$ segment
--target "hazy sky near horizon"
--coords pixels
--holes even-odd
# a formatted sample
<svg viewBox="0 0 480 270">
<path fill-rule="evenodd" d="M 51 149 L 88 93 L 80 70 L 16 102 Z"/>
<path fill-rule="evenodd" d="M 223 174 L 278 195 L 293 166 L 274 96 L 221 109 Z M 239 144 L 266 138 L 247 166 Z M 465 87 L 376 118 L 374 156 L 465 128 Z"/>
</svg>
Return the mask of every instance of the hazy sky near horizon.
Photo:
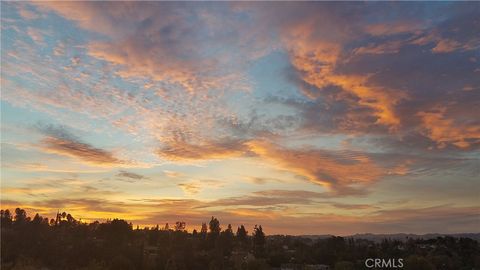
<svg viewBox="0 0 480 270">
<path fill-rule="evenodd" d="M 480 6 L 479 2 L 338 2 L 1 2 L 1 209 L 20 207 L 52 217 L 59 209 L 85 221 L 119 217 L 141 226 L 186 221 L 188 229 L 198 228 L 212 216 L 218 217 L 223 226 L 262 224 L 267 234 L 347 234 L 367 232 L 378 233 L 478 232 L 480 225 Z"/>
</svg>

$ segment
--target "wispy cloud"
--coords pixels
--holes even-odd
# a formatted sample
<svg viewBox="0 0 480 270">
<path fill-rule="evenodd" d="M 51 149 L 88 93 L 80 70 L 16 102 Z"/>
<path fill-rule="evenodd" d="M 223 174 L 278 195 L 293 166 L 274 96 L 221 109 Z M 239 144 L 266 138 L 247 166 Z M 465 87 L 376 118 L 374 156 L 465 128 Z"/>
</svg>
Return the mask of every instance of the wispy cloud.
<svg viewBox="0 0 480 270">
<path fill-rule="evenodd" d="M 71 157 L 95 166 L 116 166 L 128 163 L 115 157 L 113 153 L 102 149 L 97 148 L 87 143 L 82 142 L 77 138 L 61 127 L 46 126 L 39 129 L 47 136 L 42 139 L 39 145 L 39 148 L 46 152 Z"/>
<path fill-rule="evenodd" d="M 183 190 L 185 194 L 190 195 L 194 195 L 207 188 L 214 188 L 216 189 L 224 186 L 225 182 L 217 180 L 205 179 L 201 180 L 197 180 L 186 182 L 179 183 L 178 186 Z"/>
<path fill-rule="evenodd" d="M 131 180 L 142 180 L 149 179 L 149 178 L 143 175 L 135 173 L 122 170 L 120 170 L 117 174 L 116 176 L 120 178 L 125 178 Z"/>
<path fill-rule="evenodd" d="M 103 42 L 93 42 L 88 45 L 88 51 L 89 55 L 108 62 L 118 68 L 118 75 L 127 78 L 133 78 L 148 77 L 154 80 L 166 82 L 180 86 L 185 90 L 191 92 L 213 89 L 223 89 L 227 87 L 235 87 L 242 88 L 242 75 L 238 73 L 233 73 L 227 57 L 221 57 L 228 50 L 219 43 L 215 48 L 219 57 L 212 59 L 207 51 L 207 46 L 212 46 L 201 33 L 206 31 L 212 38 L 223 41 L 227 41 L 231 34 L 225 29 L 217 28 L 209 32 L 214 26 L 210 24 L 209 16 L 218 16 L 218 14 L 210 15 L 208 10 L 200 8 L 183 9 L 182 5 L 175 3 L 167 3 L 160 5 L 153 3 L 118 3 L 114 4 L 106 3 L 73 2 L 60 4 L 38 3 L 41 8 L 53 11 L 77 23 L 81 27 L 88 30 L 98 32 L 108 37 L 111 41 Z M 184 20 L 185 15 L 195 17 L 195 21 Z M 137 20 L 144 20 L 145 23 L 139 24 Z M 122 18 L 122 24 L 117 22 Z M 223 10 L 228 13 L 228 8 Z"/>
<path fill-rule="evenodd" d="M 361 188 L 378 180 L 389 173 L 401 173 L 394 168 L 388 168 L 384 167 L 366 154 L 352 151 L 309 150 L 305 149 L 298 150 L 279 147 L 278 145 L 263 141 L 253 141 L 248 143 L 254 153 L 265 159 L 270 161 L 280 169 L 289 170 L 302 176 L 315 183 L 322 184 L 336 192 L 345 194 L 362 192 L 356 188 Z"/>
<path fill-rule="evenodd" d="M 79 159 L 93 165 L 107 166 L 119 164 L 124 162 L 114 157 L 112 153 L 106 151 L 92 146 L 88 144 L 76 141 L 69 140 L 64 138 L 46 137 L 48 138 L 43 139 L 41 148 L 47 152 L 62 155 L 64 155 Z"/>
<path fill-rule="evenodd" d="M 456 123 L 455 118 L 450 118 L 446 115 L 447 107 L 441 107 L 425 112 L 419 112 L 417 115 L 421 118 L 423 126 L 422 132 L 431 139 L 436 142 L 439 148 L 444 148 L 446 145 L 451 144 L 457 147 L 465 149 L 471 147 L 471 146 L 480 144 L 480 125 L 465 123 Z"/>
<path fill-rule="evenodd" d="M 164 146 L 157 150 L 157 154 L 162 157 L 169 160 L 184 162 L 193 161 L 225 158 L 239 156 L 247 154 L 248 148 L 242 140 L 227 139 L 212 141 L 201 142 L 197 144 L 192 144 L 182 139 L 176 139 L 172 141 L 166 142 Z"/>
</svg>

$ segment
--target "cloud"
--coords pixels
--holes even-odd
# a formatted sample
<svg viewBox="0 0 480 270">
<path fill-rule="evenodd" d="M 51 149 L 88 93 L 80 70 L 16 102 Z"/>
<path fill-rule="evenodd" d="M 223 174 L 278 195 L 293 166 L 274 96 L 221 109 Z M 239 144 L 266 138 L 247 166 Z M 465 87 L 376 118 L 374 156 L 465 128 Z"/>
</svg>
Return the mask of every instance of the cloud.
<svg viewBox="0 0 480 270">
<path fill-rule="evenodd" d="M 17 3 L 16 7 L 17 7 L 18 12 L 21 17 L 27 20 L 35 20 L 41 17 L 40 16 L 37 12 L 31 10 L 24 5 L 20 4 Z"/>
<path fill-rule="evenodd" d="M 379 23 L 369 24 L 365 26 L 365 32 L 371 35 L 376 36 L 382 36 L 395 35 L 420 31 L 427 27 L 427 26 L 420 21 L 407 21 L 399 19 L 399 20 L 391 22 L 383 23 Z"/>
<path fill-rule="evenodd" d="M 182 162 L 189 162 L 243 156 L 256 157 L 264 160 L 278 169 L 295 173 L 314 183 L 322 185 L 339 194 L 364 194 L 364 188 L 388 176 L 407 174 L 409 161 L 403 157 L 396 159 L 389 155 L 386 161 L 382 161 L 382 154 L 370 154 L 357 151 L 334 150 L 297 148 L 298 149 L 285 148 L 265 140 L 228 140 L 212 142 L 199 145 L 193 145 L 186 143 L 177 143 L 173 146 L 161 149 L 158 153 L 162 158 Z M 200 186 L 195 183 L 181 183 L 180 187 L 189 194 L 199 193 Z M 256 183 L 265 182 L 256 178 Z"/>
<path fill-rule="evenodd" d="M 120 170 L 116 176 L 122 178 L 124 178 L 134 180 L 140 180 L 149 179 L 149 178 L 140 174 L 135 173 L 122 170 Z"/>
<path fill-rule="evenodd" d="M 56 4 L 42 3 L 37 4 L 42 8 L 53 11 L 67 19 L 75 21 L 79 26 L 87 30 L 100 33 L 108 37 L 110 41 L 92 42 L 86 47 L 89 55 L 112 64 L 117 70 L 117 75 L 128 79 L 147 77 L 154 80 L 178 86 L 186 91 L 191 92 L 213 89 L 222 89 L 232 86 L 243 90 L 246 86 L 242 81 L 242 75 L 237 72 L 232 72 L 232 66 L 228 62 L 232 56 L 227 54 L 230 48 L 220 44 L 229 43 L 235 36 L 224 28 L 219 28 L 210 22 L 222 13 L 211 14 L 207 7 L 211 4 L 193 5 L 186 9 L 183 4 L 173 3 L 107 3 L 80 2 Z M 226 13 L 230 11 L 220 5 L 214 9 Z M 230 14 L 229 20 L 236 20 L 235 14 Z M 211 49 L 215 50 L 215 58 L 211 57 Z M 209 42 L 210 38 L 217 40 L 217 44 Z M 190 16 L 193 20 L 183 20 Z"/>
<path fill-rule="evenodd" d="M 434 53 L 448 53 L 470 51 L 480 48 L 480 39 L 475 33 L 480 24 L 476 18 L 479 10 L 478 7 L 473 7 L 466 5 L 459 5 L 461 11 L 443 22 L 431 31 L 430 37 L 435 46 L 430 50 Z"/>
<path fill-rule="evenodd" d="M 403 42 L 397 40 L 397 41 L 386 42 L 378 45 L 376 44 L 370 44 L 364 47 L 360 47 L 355 49 L 353 52 L 355 54 L 381 54 L 394 53 L 398 53 L 402 46 L 404 46 Z"/>
<path fill-rule="evenodd" d="M 164 170 L 163 172 L 165 175 L 166 176 L 170 178 L 178 178 L 183 176 L 183 174 L 179 172 L 174 171 Z"/>
<path fill-rule="evenodd" d="M 402 127 L 394 132 L 400 136 L 403 145 L 414 144 L 428 148 L 432 146 L 419 144 L 424 140 L 416 135 L 424 136 L 430 139 L 434 145 L 451 146 L 463 149 L 475 148 L 475 142 L 478 138 L 478 128 L 480 124 L 472 113 L 478 105 L 478 94 L 471 91 L 462 91 L 466 87 L 478 83 L 478 76 L 475 72 L 477 64 L 471 60 L 474 54 L 470 52 L 465 52 L 458 55 L 446 55 L 439 56 L 431 52 L 426 52 L 424 47 L 411 47 L 399 54 L 393 55 L 371 56 L 363 56 L 352 59 L 349 64 L 342 67 L 348 70 L 362 69 L 366 72 L 378 71 L 371 79 L 378 84 L 390 85 L 394 88 L 403 88 L 408 99 L 404 100 L 395 106 Z M 420 64 L 412 70 L 412 59 L 417 59 Z M 451 60 L 456 62 L 455 68 L 448 64 Z M 412 78 L 409 80 L 400 79 L 405 77 Z M 415 151 L 422 151 L 420 147 Z"/>
<path fill-rule="evenodd" d="M 420 19 L 428 7 L 421 5 L 410 5 L 398 4 L 386 6 L 382 4 L 372 5 L 353 4 L 343 8 L 344 13 L 353 12 L 356 23 L 352 25 L 348 23 L 353 17 L 337 17 L 339 10 L 329 5 L 322 5 L 323 10 L 316 10 L 317 5 L 308 3 L 311 11 L 303 10 L 304 6 L 299 4 L 294 7 L 301 16 L 289 15 L 279 31 L 285 48 L 289 53 L 291 68 L 287 75 L 298 87 L 307 100 L 284 99 L 284 104 L 291 105 L 299 110 L 302 123 L 301 128 L 307 131 L 319 131 L 323 133 L 350 134 L 394 134 L 403 139 L 414 133 L 431 137 L 424 130 L 428 130 L 418 118 L 418 113 L 432 109 L 439 104 L 455 107 L 466 106 L 472 108 L 476 106 L 472 100 L 478 99 L 475 94 L 452 94 L 478 82 L 478 75 L 474 71 L 479 69 L 473 52 L 479 45 L 479 40 L 471 29 L 478 29 L 478 20 L 473 19 L 478 15 L 478 9 L 471 10 L 468 5 L 458 4 L 447 5 L 452 12 L 447 17 L 431 21 Z M 469 119 L 470 129 L 475 129 L 478 125 L 466 110 L 454 117 L 458 119 Z M 377 22 L 369 20 L 370 17 L 378 17 L 377 11 L 390 15 Z M 453 133 L 464 124 L 450 125 L 447 133 Z M 448 7 L 439 5 L 428 8 L 435 12 L 440 12 Z M 410 14 L 401 16 L 394 15 L 401 10 L 408 10 Z M 471 132 L 467 132 L 467 136 L 459 141 L 471 141 Z M 324 22 L 326 17 L 337 24 L 330 27 L 329 22 Z M 268 10 L 264 20 L 271 20 Z M 444 143 L 452 145 L 456 142 L 450 140 Z M 313 10 L 319 12 L 313 16 Z"/>
<path fill-rule="evenodd" d="M 56 154 L 63 155 L 75 158 L 96 166 L 109 166 L 123 164 L 124 162 L 114 157 L 113 154 L 102 149 L 96 148 L 88 144 L 76 141 L 69 140 L 64 138 L 47 137 L 40 142 L 42 143 L 41 147 L 45 152 Z"/>
<path fill-rule="evenodd" d="M 464 123 L 455 123 L 457 122 L 455 118 L 448 118 L 446 115 L 446 107 L 442 107 L 426 112 L 419 112 L 417 115 L 421 118 L 424 128 L 423 133 L 431 139 L 436 142 L 438 148 L 445 148 L 447 144 L 451 144 L 459 148 L 466 149 L 473 145 L 478 145 L 480 142 L 480 125 Z"/>
<path fill-rule="evenodd" d="M 38 188 L 32 189 L 34 188 L 24 187 L 3 187 L 2 190 L 2 194 L 8 195 L 13 194 L 25 194 L 29 196 L 35 196 L 33 197 L 40 196 L 45 196 L 49 194 L 58 192 L 60 190 L 59 189 L 51 187 Z"/>
<path fill-rule="evenodd" d="M 304 147 L 296 148 L 286 148 L 265 140 L 230 140 L 210 142 L 198 145 L 193 145 L 186 143 L 177 143 L 159 150 L 158 154 L 164 159 L 182 162 L 187 162 L 246 156 L 259 158 L 279 169 L 297 174 L 314 183 L 325 186 L 335 193 L 344 195 L 351 194 L 361 194 L 365 192 L 364 188 L 388 176 L 401 175 L 407 174 L 412 166 L 412 160 L 419 160 L 416 157 L 401 155 L 394 159 L 394 155 L 384 154 L 371 154 L 358 151 L 338 150 L 314 149 L 309 150 Z M 188 194 L 197 194 L 203 186 L 198 183 L 183 183 L 178 185 Z M 266 179 L 256 178 L 249 178 L 256 183 L 265 183 Z"/>
<path fill-rule="evenodd" d="M 34 28 L 28 27 L 28 28 L 27 32 L 31 39 L 36 43 L 40 45 L 44 45 L 45 44 L 44 37 L 45 33 Z"/>
<path fill-rule="evenodd" d="M 337 203 L 333 203 L 332 205 L 337 208 L 341 209 L 352 210 L 356 210 L 373 209 L 377 209 L 381 207 L 367 204 L 355 204 Z"/>
<path fill-rule="evenodd" d="M 199 144 L 192 144 L 180 138 L 177 138 L 172 141 L 166 142 L 164 146 L 157 150 L 157 154 L 161 157 L 165 159 L 174 161 L 185 162 L 200 160 L 219 159 L 241 156 L 247 153 L 248 149 L 241 140 L 229 139 L 222 139 L 215 141 L 200 142 Z"/>
<path fill-rule="evenodd" d="M 307 209 L 323 208 L 325 212 L 329 212 L 333 208 L 344 210 L 369 211 L 380 209 L 380 207 L 368 204 L 362 204 L 344 203 L 331 201 L 338 198 L 335 194 L 328 192 L 315 192 L 303 190 L 264 190 L 262 191 L 257 191 L 247 195 L 236 197 L 229 197 L 203 203 L 195 207 L 197 209 L 237 209 L 241 207 L 242 211 L 268 209 L 275 211 L 284 211 L 293 209 L 297 209 L 299 216 L 303 215 L 303 211 L 307 212 L 312 211 Z M 300 205 L 302 209 L 298 209 Z"/>
<path fill-rule="evenodd" d="M 255 195 L 266 196 L 276 197 L 293 198 L 317 198 L 329 196 L 325 193 L 322 193 L 310 191 L 302 190 L 264 190 L 262 191 L 258 191 L 254 192 Z"/>
<path fill-rule="evenodd" d="M 257 207 L 275 207 L 281 205 L 307 205 L 315 203 L 315 199 L 319 199 L 329 196 L 323 193 L 322 193 L 299 190 L 268 190 L 264 191 L 260 191 L 254 192 L 250 195 L 238 197 L 230 197 L 221 199 L 206 203 L 196 207 L 201 209 L 205 208 L 226 207 L 252 206 Z"/>
<path fill-rule="evenodd" d="M 50 199 L 42 201 L 38 201 L 33 204 L 39 207 L 45 207 L 53 209 L 61 209 L 66 211 L 70 210 L 77 211 L 85 211 L 94 213 L 95 212 L 99 212 L 114 213 L 118 215 L 129 212 L 128 209 L 128 205 L 124 203 L 101 199 L 87 198 L 72 198 L 70 199 L 65 198 L 61 199 Z"/>
<path fill-rule="evenodd" d="M 197 183 L 181 183 L 177 185 L 185 192 L 183 193 L 185 193 L 189 195 L 193 195 L 199 193 L 201 189 L 201 186 Z"/>
<path fill-rule="evenodd" d="M 374 15 L 377 10 L 373 8 L 369 8 L 361 4 L 345 5 L 338 5 L 328 4 L 322 5 L 309 3 L 294 5 L 295 15 L 286 15 L 288 19 L 278 25 L 280 37 L 285 48 L 289 55 L 291 63 L 301 83 L 299 87 L 304 95 L 313 100 L 319 98 L 328 98 L 328 87 L 336 87 L 345 95 L 351 95 L 356 99 L 354 105 L 357 107 L 370 109 L 369 113 L 375 118 L 374 123 L 396 129 L 400 123 L 394 107 L 406 97 L 401 90 L 373 83 L 370 79 L 372 74 L 347 73 L 337 69 L 338 66 L 346 61 L 345 56 L 346 49 L 352 41 L 368 36 L 364 29 L 368 27 L 368 16 Z M 283 4 L 270 12 L 285 12 Z M 388 12 L 393 12 L 396 6 L 383 8 Z M 266 19 L 271 19 L 272 14 L 267 11 Z M 358 23 L 352 24 L 350 20 L 354 20 Z"/>
<path fill-rule="evenodd" d="M 275 178 L 263 177 L 248 176 L 243 178 L 247 181 L 246 182 L 257 184 L 260 185 L 268 184 L 266 183 L 273 182 L 284 182 L 283 180 Z"/>
<path fill-rule="evenodd" d="M 178 186 L 183 190 L 185 194 L 190 195 L 194 195 L 207 188 L 219 188 L 223 186 L 225 182 L 217 180 L 201 179 L 203 180 L 196 180 L 187 182 L 179 183 Z"/>
<path fill-rule="evenodd" d="M 271 143 L 263 141 L 252 141 L 248 143 L 254 153 L 272 163 L 280 169 L 290 171 L 302 176 L 314 183 L 321 184 L 334 191 L 343 194 L 355 193 L 362 192 L 356 188 L 366 186 L 373 183 L 390 174 L 395 174 L 402 173 L 402 168 L 393 166 L 388 168 L 383 166 L 367 154 L 353 151 L 344 151 L 295 149 L 283 148 Z"/>
<path fill-rule="evenodd" d="M 64 24 L 72 33 L 85 35 L 86 39 L 77 39 L 62 35 L 63 31 L 54 31 L 52 38 L 61 41 L 54 45 L 49 43 L 45 50 L 52 52 L 46 55 L 38 45 L 32 43 L 26 27 L 16 20 L 8 23 L 19 28 L 18 38 L 10 40 L 5 60 L 7 64 L 2 82 L 2 99 L 15 106 L 24 107 L 49 114 L 64 123 L 75 123 L 75 128 L 86 130 L 98 130 L 112 132 L 122 132 L 135 137 L 140 144 L 148 144 L 171 136 L 172 130 L 187 129 L 198 136 L 210 136 L 215 131 L 214 124 L 219 116 L 231 114 L 226 106 L 220 106 L 226 92 L 243 91 L 248 83 L 242 74 L 244 70 L 235 64 L 233 59 L 225 59 L 220 62 L 219 50 L 215 51 L 215 57 L 211 57 L 215 37 L 207 38 L 201 33 L 205 27 L 217 27 L 210 22 L 214 12 L 200 6 L 196 9 L 183 9 L 183 4 L 165 3 L 137 3 L 101 4 L 73 2 L 51 5 L 47 3 L 30 3 L 25 5 L 45 15 L 52 15 L 52 11 L 74 22 Z M 225 42 L 238 36 L 220 27 L 218 37 Z M 195 15 L 193 21 L 189 23 L 182 19 L 191 14 Z M 220 41 L 216 45 L 221 49 L 229 47 Z M 99 126 L 92 125 L 92 121 L 106 121 Z M 31 29 L 44 29 L 33 25 Z M 230 55 L 226 50 L 222 55 Z M 140 85 L 132 88 L 127 85 Z"/>
<path fill-rule="evenodd" d="M 388 231 L 404 232 L 431 233 L 436 232 L 445 233 L 473 232 L 477 230 L 472 226 L 478 219 L 478 208 L 474 207 L 459 207 L 444 205 L 445 206 L 422 207 L 414 209 L 405 209 L 379 210 L 372 219 L 377 221 L 378 226 L 384 226 L 388 228 Z M 439 224 L 449 224 L 443 226 L 439 226 Z"/>
<path fill-rule="evenodd" d="M 81 28 L 103 36 L 81 45 L 80 67 L 94 60 L 108 63 L 102 72 L 107 76 L 119 76 L 130 83 L 138 83 L 142 86 L 135 94 L 119 89 L 98 89 L 110 82 L 104 80 L 96 86 L 86 85 L 81 89 L 96 89 L 90 92 L 64 85 L 53 91 L 36 92 L 19 87 L 15 92 L 5 90 L 8 101 L 33 103 L 37 107 L 52 107 L 71 110 L 106 119 L 114 126 L 147 140 L 158 139 L 167 150 L 178 149 L 174 140 L 167 142 L 162 141 L 177 129 L 187 130 L 200 140 L 188 143 L 197 151 L 216 152 L 218 157 L 222 157 L 220 148 L 210 149 L 221 120 L 236 117 L 242 112 L 224 105 L 234 91 L 228 89 L 246 89 L 240 85 L 246 82 L 247 63 L 273 51 L 287 53 L 290 66 L 287 76 L 295 83 L 303 96 L 296 106 L 300 114 L 284 117 L 281 125 L 289 127 L 299 133 L 317 131 L 332 134 L 391 134 L 402 137 L 413 131 L 428 136 L 418 125 L 417 113 L 430 110 L 434 104 L 453 98 L 460 104 L 459 98 L 446 92 L 476 85 L 474 69 L 479 65 L 472 62 L 468 66 L 465 60 L 475 58 L 474 51 L 479 46 L 474 30 L 478 23 L 475 19 L 477 10 L 461 3 L 449 3 L 444 5 L 364 3 L 283 3 L 274 7 L 265 3 L 233 3 L 218 5 L 205 3 L 186 6 L 179 3 L 103 3 L 78 2 L 55 4 L 41 2 L 32 4 L 40 11 L 52 11 L 73 22 Z M 240 137 L 261 136 L 262 132 L 274 132 L 284 135 L 287 128 L 272 129 L 276 115 L 269 118 L 263 115 L 265 121 L 245 121 L 246 125 L 232 126 L 223 137 L 234 135 Z M 430 20 L 428 14 L 444 14 L 445 9 L 449 14 Z M 180 152 L 177 159 L 174 155 L 163 155 L 170 160 L 182 160 Z M 199 158 L 190 153 L 183 153 L 187 160 Z M 45 66 L 55 66 L 55 63 L 43 63 L 38 69 Z M 83 83 L 94 81 L 91 74 Z M 265 123 L 272 123 L 264 128 L 257 125 Z M 58 78 L 61 73 L 50 76 Z"/>
<path fill-rule="evenodd" d="M 27 171 L 49 171 L 49 169 L 45 164 L 37 163 L 6 163 L 8 164 L 3 163 L 2 166 L 2 167 L 7 168 L 12 168 L 19 169 Z"/>
<path fill-rule="evenodd" d="M 455 51 L 463 47 L 460 43 L 454 40 L 444 39 L 440 40 L 438 42 L 432 50 L 432 52 L 439 53 L 446 53 L 450 52 Z"/>
<path fill-rule="evenodd" d="M 64 156 L 52 155 L 41 149 L 37 143 L 24 143 L 18 144 L 2 143 L 2 155 L 8 156 L 7 160 L 1 164 L 2 169 L 19 172 L 28 172 L 30 173 L 35 172 L 58 173 L 77 173 L 86 174 L 104 172 L 109 170 L 109 168 L 101 167 L 92 167 L 86 164 L 76 162 L 75 158 L 71 160 L 66 160 Z M 25 132 L 31 133 L 31 129 Z"/>
<path fill-rule="evenodd" d="M 270 98 L 265 101 L 269 102 L 276 103 L 295 109 L 297 113 L 297 119 L 296 123 L 297 127 L 296 131 L 301 134 L 309 135 L 322 134 L 339 134 L 362 135 L 369 133 L 385 133 L 388 128 L 386 128 L 378 123 L 376 117 L 372 115 L 372 109 L 357 105 L 357 98 L 350 94 L 346 94 L 336 86 L 327 86 L 322 91 L 326 96 L 312 100 L 303 100 L 291 98 Z M 302 84 L 308 91 L 312 90 L 317 91 L 309 85 Z"/>
<path fill-rule="evenodd" d="M 105 150 L 94 147 L 86 143 L 82 142 L 63 128 L 59 128 L 52 126 L 47 126 L 39 128 L 46 136 L 46 137 L 42 139 L 39 145 L 39 148 L 46 152 L 71 157 L 77 159 L 90 165 L 99 166 L 107 166 L 105 167 L 128 165 L 127 162 L 114 157 L 114 154 Z"/>
</svg>

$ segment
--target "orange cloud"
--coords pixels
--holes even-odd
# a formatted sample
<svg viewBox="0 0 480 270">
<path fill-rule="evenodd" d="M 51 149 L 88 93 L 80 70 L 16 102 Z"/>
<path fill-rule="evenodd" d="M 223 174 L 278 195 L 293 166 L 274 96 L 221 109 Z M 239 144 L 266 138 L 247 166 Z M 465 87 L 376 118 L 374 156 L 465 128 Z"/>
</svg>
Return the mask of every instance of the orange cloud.
<svg viewBox="0 0 480 270">
<path fill-rule="evenodd" d="M 41 17 L 40 16 L 40 15 L 35 12 L 32 11 L 26 6 L 19 3 L 17 3 L 17 10 L 20 16 L 25 19 L 28 20 L 35 20 Z"/>
<path fill-rule="evenodd" d="M 201 61 L 202 67 L 198 67 L 199 62 L 186 60 L 181 60 L 173 55 L 170 48 L 162 47 L 159 40 L 158 45 L 153 48 L 143 48 L 144 44 L 139 44 L 137 39 L 122 41 L 115 41 L 111 43 L 96 43 L 92 44 L 88 47 L 89 55 L 106 61 L 119 67 L 117 74 L 124 78 L 137 77 L 148 77 L 154 80 L 166 82 L 179 85 L 184 89 L 190 92 L 209 89 L 217 89 L 222 88 L 222 79 L 209 76 L 205 74 L 209 70 L 213 69 L 213 62 L 207 60 Z"/>
<path fill-rule="evenodd" d="M 159 156 L 168 160 L 184 162 L 199 160 L 218 159 L 240 156 L 247 153 L 248 149 L 242 141 L 226 139 L 226 140 L 213 141 L 201 142 L 197 144 L 192 144 L 180 139 L 176 139 L 165 143 L 165 145 L 156 151 Z"/>
<path fill-rule="evenodd" d="M 121 169 L 117 175 L 116 175 L 117 177 L 129 180 L 144 180 L 149 179 L 149 178 L 143 175 L 135 173 L 122 170 Z"/>
<path fill-rule="evenodd" d="M 202 90 L 233 88 L 242 90 L 249 87 L 238 70 L 233 72 L 228 61 L 231 60 L 228 55 L 221 54 L 225 46 L 219 46 L 215 58 L 204 51 L 205 47 L 209 48 L 212 44 L 205 44 L 209 39 L 197 34 L 205 28 L 209 29 L 216 26 L 210 24 L 208 12 L 198 10 L 184 10 L 174 3 L 113 3 L 75 2 L 53 3 L 37 3 L 40 8 L 55 12 L 67 19 L 75 21 L 82 28 L 103 34 L 108 37 L 110 41 L 92 42 L 86 46 L 89 55 L 106 61 L 112 64 L 118 75 L 124 78 L 149 78 L 153 80 L 165 82 L 192 92 Z M 183 19 L 178 13 L 184 13 L 183 16 L 195 16 L 202 11 L 201 19 L 195 23 Z M 146 23 L 139 24 L 142 21 Z"/>
<path fill-rule="evenodd" d="M 252 141 L 248 143 L 254 153 L 276 165 L 281 169 L 291 171 L 305 177 L 312 182 L 323 185 L 337 192 L 347 192 L 352 191 L 352 187 L 360 185 L 360 186 L 374 182 L 387 174 L 387 170 L 378 165 L 370 158 L 366 155 L 360 153 L 335 151 L 317 150 L 309 150 L 305 149 L 299 150 L 285 149 L 271 143 L 263 141 Z"/>
<path fill-rule="evenodd" d="M 36 195 L 51 193 L 55 193 L 59 191 L 59 189 L 57 188 L 51 188 L 47 187 L 43 188 L 36 188 L 34 189 L 26 187 L 5 187 L 3 188 L 2 189 L 2 194 L 25 194 L 33 196 Z"/>
<path fill-rule="evenodd" d="M 224 183 L 222 181 L 205 179 L 203 180 L 196 180 L 188 182 L 183 183 L 179 183 L 178 185 L 183 191 L 185 193 L 189 195 L 193 195 L 198 193 L 202 190 L 208 187 L 209 188 L 217 188 L 222 187 Z"/>
<path fill-rule="evenodd" d="M 462 51 L 472 50 L 476 49 L 480 47 L 480 39 L 475 39 L 467 41 L 462 43 L 452 39 L 440 38 L 438 38 L 437 44 L 433 49 L 432 47 L 432 52 L 437 53 L 447 53 L 459 50 Z"/>
<path fill-rule="evenodd" d="M 199 193 L 201 189 L 201 186 L 196 183 L 181 183 L 177 185 L 187 194 L 192 195 Z"/>
<path fill-rule="evenodd" d="M 107 167 L 125 164 L 127 163 L 114 157 L 112 153 L 106 151 L 98 148 L 93 147 L 85 143 L 80 142 L 65 138 L 58 138 L 49 136 L 42 140 L 40 148 L 46 152 L 56 154 L 67 156 L 78 159 L 87 163 L 91 165 L 98 166 L 107 166 Z"/>
<path fill-rule="evenodd" d="M 137 10 L 131 9 L 132 5 L 128 3 L 118 3 L 112 8 L 113 6 L 107 3 L 79 2 L 63 2 L 59 1 L 43 2 L 31 2 L 42 11 L 53 11 L 65 18 L 75 21 L 79 24 L 80 27 L 103 34 L 118 34 L 118 23 L 116 26 L 114 23 L 109 17 L 120 13 L 126 17 L 137 17 L 142 15 Z M 109 16 L 104 16 L 106 12 Z"/>
<path fill-rule="evenodd" d="M 405 45 L 403 41 L 402 41 L 396 40 L 398 41 L 393 41 L 387 42 L 380 44 L 370 44 L 366 46 L 357 48 L 352 52 L 355 54 L 378 54 L 395 53 L 399 52 L 400 48 Z"/>
<path fill-rule="evenodd" d="M 321 95 L 321 90 L 332 85 L 340 87 L 345 92 L 352 94 L 358 98 L 358 104 L 372 109 L 378 123 L 395 129 L 400 123 L 400 119 L 395 112 L 395 105 L 407 97 L 404 93 L 373 84 L 369 81 L 371 75 L 340 74 L 335 69 L 340 60 L 340 55 L 343 48 L 342 42 L 337 42 L 314 39 L 314 25 L 305 24 L 293 29 L 291 33 L 286 33 L 285 41 L 290 51 L 290 55 L 292 64 L 297 71 L 304 82 L 317 88 L 319 93 L 304 93 L 310 98 L 314 99 Z M 383 50 L 393 50 L 397 45 L 393 44 L 388 48 L 380 48 Z M 371 48 L 370 52 L 379 50 L 379 48 L 372 49 Z"/>
<path fill-rule="evenodd" d="M 476 124 L 462 123 L 457 122 L 455 118 L 449 118 L 447 114 L 447 107 L 438 107 L 430 111 L 423 111 L 416 114 L 420 117 L 423 124 L 422 131 L 425 136 L 436 142 L 438 148 L 443 148 L 450 144 L 463 149 L 467 149 L 474 144 L 480 142 L 480 126 Z"/>
<path fill-rule="evenodd" d="M 288 149 L 266 141 L 254 140 L 247 141 L 228 140 L 224 141 L 211 141 L 196 145 L 178 141 L 169 144 L 158 150 L 158 156 L 169 160 L 185 162 L 228 158 L 245 155 L 255 155 L 273 164 L 279 168 L 303 176 L 312 182 L 323 185 L 336 192 L 345 194 L 362 192 L 358 188 L 374 182 L 387 175 L 405 175 L 408 171 L 408 164 L 402 164 L 394 166 L 382 166 L 367 154 L 351 151 L 334 151 L 317 149 L 313 150 L 301 149 Z M 201 187 L 195 183 L 184 183 L 179 185 L 186 193 L 198 193 Z"/>
<path fill-rule="evenodd" d="M 389 35 L 393 35 L 405 33 L 409 33 L 420 30 L 423 25 L 421 22 L 403 21 L 396 21 L 391 23 L 382 23 L 370 24 L 366 25 L 364 31 L 369 34 L 376 36 Z"/>
</svg>

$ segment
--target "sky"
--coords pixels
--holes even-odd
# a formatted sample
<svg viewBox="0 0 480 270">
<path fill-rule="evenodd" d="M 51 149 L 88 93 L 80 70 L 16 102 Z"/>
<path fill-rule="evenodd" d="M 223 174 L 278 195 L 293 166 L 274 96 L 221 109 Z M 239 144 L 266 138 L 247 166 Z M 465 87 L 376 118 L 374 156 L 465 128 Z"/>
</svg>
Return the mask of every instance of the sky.
<svg viewBox="0 0 480 270">
<path fill-rule="evenodd" d="M 1 209 L 25 208 L 30 215 L 37 213 L 51 217 L 64 210 L 85 222 L 119 217 L 142 227 L 185 221 L 189 230 L 199 227 L 214 215 L 224 226 L 245 224 L 250 232 L 255 224 L 261 224 L 267 234 L 326 234 L 347 235 L 357 233 L 447 233 L 480 232 L 480 2 L 113 2 L 1 2 Z"/>
</svg>

